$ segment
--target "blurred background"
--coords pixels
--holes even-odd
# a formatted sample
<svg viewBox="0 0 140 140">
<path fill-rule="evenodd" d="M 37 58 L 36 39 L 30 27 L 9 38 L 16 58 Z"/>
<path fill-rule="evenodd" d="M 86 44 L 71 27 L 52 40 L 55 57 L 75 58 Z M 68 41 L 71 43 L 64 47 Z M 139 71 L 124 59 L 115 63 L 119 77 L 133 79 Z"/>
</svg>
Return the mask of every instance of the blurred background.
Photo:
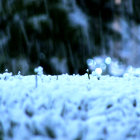
<svg viewBox="0 0 140 140">
<path fill-rule="evenodd" d="M 4 72 L 6 68 L 14 74 L 17 74 L 20 70 L 22 75 L 34 74 L 34 68 L 38 66 L 42 66 L 45 74 L 57 74 L 66 73 L 71 74 L 75 73 L 84 74 L 94 58 L 98 58 L 104 60 L 106 58 L 114 59 L 126 66 L 130 65 L 134 67 L 140 67 L 140 0 L 0 0 L 0 72 Z"/>
</svg>

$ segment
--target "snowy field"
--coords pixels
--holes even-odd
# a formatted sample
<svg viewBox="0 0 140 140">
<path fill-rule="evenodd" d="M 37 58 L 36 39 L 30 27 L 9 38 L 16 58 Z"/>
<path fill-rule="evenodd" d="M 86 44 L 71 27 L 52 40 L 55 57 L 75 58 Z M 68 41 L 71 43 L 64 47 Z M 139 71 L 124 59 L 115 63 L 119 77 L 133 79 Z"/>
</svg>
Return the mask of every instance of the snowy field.
<svg viewBox="0 0 140 140">
<path fill-rule="evenodd" d="M 99 78 L 95 75 L 90 75 L 90 80 L 88 77 L 88 73 L 82 76 L 76 75 L 71 76 L 66 74 L 57 76 L 52 76 L 40 74 L 37 77 L 36 75 L 24 76 L 20 75 L 12 76 L 11 73 L 6 72 L 0 75 L 0 140 L 140 140 L 140 78 L 138 74 L 127 74 L 123 77 L 103 76 Z"/>
</svg>

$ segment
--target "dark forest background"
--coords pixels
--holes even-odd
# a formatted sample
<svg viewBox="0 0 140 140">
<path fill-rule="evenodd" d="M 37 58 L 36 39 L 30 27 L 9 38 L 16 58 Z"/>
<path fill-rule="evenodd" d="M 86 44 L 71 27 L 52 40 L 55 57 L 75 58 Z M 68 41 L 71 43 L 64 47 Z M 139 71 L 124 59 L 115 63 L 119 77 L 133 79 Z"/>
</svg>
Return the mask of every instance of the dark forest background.
<svg viewBox="0 0 140 140">
<path fill-rule="evenodd" d="M 133 53 L 133 56 L 130 55 L 131 50 L 135 49 L 135 53 L 139 48 L 139 36 L 138 32 L 140 21 L 140 0 L 0 0 L 0 72 L 3 72 L 7 69 L 15 74 L 19 71 L 23 74 L 32 74 L 35 67 L 42 66 L 46 74 L 56 74 L 67 73 L 71 74 L 75 73 L 84 74 L 87 68 L 86 60 L 95 56 L 103 55 L 107 55 L 114 57 L 123 62 L 138 65 L 136 58 L 131 62 L 129 58 L 139 54 Z M 125 54 L 124 51 L 127 52 L 129 47 L 130 52 Z"/>
</svg>

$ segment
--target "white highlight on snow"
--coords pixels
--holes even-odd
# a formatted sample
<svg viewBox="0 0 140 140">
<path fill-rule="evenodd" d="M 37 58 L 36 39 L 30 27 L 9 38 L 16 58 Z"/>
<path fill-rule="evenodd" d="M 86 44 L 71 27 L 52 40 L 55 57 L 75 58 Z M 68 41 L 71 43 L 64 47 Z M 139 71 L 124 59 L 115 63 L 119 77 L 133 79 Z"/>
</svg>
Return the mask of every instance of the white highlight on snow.
<svg viewBox="0 0 140 140">
<path fill-rule="evenodd" d="M 87 69 L 86 72 L 89 73 L 89 69 Z"/>
<path fill-rule="evenodd" d="M 38 74 L 36 75 L 42 75 L 43 73 L 43 68 L 40 66 L 36 68 L 35 67 L 34 72 Z"/>
<path fill-rule="evenodd" d="M 95 71 L 97 75 L 101 75 L 102 73 L 102 69 L 100 68 L 96 68 Z"/>
<path fill-rule="evenodd" d="M 111 60 L 112 62 L 111 57 L 107 57 L 105 60 L 105 62 L 107 65 L 111 64 Z"/>
</svg>

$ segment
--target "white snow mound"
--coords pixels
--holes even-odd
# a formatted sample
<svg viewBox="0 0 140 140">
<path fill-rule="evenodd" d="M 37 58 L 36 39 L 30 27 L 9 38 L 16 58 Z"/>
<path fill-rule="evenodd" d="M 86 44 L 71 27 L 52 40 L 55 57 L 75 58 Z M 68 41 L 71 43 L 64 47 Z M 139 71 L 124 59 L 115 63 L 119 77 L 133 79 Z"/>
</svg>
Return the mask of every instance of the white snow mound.
<svg viewBox="0 0 140 140">
<path fill-rule="evenodd" d="M 39 75 L 23 76 L 19 75 L 15 76 L 9 75 L 7 77 L 1 73 L 0 78 L 0 139 L 3 140 L 69 140 L 133 140 L 131 139 L 140 140 L 140 88 L 139 84 L 140 82 L 140 78 L 132 75 L 130 76 L 121 77 L 101 76 L 99 80 L 96 76 L 90 75 L 90 79 L 88 79 L 88 75 L 86 74 L 82 76 L 76 75 L 71 76 L 66 74 L 65 75 L 53 76 Z"/>
</svg>

